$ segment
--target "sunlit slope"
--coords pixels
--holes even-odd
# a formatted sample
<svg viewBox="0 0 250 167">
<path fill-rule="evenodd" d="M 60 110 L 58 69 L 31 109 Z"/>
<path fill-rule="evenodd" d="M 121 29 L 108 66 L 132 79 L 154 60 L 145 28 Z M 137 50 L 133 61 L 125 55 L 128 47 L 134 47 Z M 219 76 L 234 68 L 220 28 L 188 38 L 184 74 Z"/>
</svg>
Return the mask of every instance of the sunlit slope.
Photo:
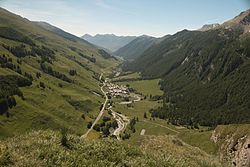
<svg viewBox="0 0 250 167">
<path fill-rule="evenodd" d="M 64 127 L 68 128 L 75 132 L 82 133 L 85 129 L 86 120 L 93 118 L 98 111 L 100 105 L 103 100 L 101 96 L 98 96 L 92 92 L 99 92 L 99 83 L 98 78 L 103 70 L 108 71 L 120 62 L 102 50 L 97 49 L 87 42 L 81 39 L 77 40 L 70 40 L 61 35 L 45 29 L 19 16 L 13 14 L 1 8 L 0 11 L 0 53 L 1 61 L 0 76 L 7 75 L 18 75 L 33 81 L 31 86 L 22 87 L 21 90 L 23 92 L 24 98 L 16 96 L 15 97 L 17 103 L 16 107 L 8 110 L 8 117 L 4 114 L 0 115 L 0 136 L 4 136 L 22 132 L 29 129 L 52 128 L 52 129 Z M 83 113 L 86 115 L 85 120 L 81 117 Z"/>
</svg>

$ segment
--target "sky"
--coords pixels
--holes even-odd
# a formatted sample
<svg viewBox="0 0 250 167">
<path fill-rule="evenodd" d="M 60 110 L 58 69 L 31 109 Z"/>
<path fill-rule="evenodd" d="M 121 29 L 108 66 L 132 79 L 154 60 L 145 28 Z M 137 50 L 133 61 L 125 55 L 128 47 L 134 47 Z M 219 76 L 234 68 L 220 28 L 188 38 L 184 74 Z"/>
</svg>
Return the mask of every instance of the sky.
<svg viewBox="0 0 250 167">
<path fill-rule="evenodd" d="M 33 21 L 44 21 L 49 23 L 75 35 L 81 36 L 87 33 L 92 35 L 99 34 L 113 34 L 126 36 L 127 35 L 134 35 L 138 36 L 144 34 L 159 37 L 169 34 L 173 34 L 184 29 L 194 30 L 200 28 L 203 24 L 221 23 L 234 17 L 241 12 L 250 8 L 250 0 L 0 0 L 0 6 L 10 11 Z"/>
</svg>

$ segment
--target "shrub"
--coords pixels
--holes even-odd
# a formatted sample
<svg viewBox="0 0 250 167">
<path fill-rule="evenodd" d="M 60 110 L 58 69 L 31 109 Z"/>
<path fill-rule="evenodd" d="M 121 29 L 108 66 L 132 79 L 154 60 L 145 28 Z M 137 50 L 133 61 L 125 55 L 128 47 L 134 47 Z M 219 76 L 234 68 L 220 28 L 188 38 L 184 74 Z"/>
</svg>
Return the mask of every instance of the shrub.
<svg viewBox="0 0 250 167">
<path fill-rule="evenodd" d="M 40 82 L 39 85 L 41 88 L 45 89 L 45 84 L 42 82 Z"/>
<path fill-rule="evenodd" d="M 76 70 L 71 69 L 69 72 L 70 75 L 73 76 L 77 75 L 77 74 Z"/>
<path fill-rule="evenodd" d="M 61 89 L 63 86 L 63 84 L 62 83 L 58 83 L 58 85 Z"/>
<path fill-rule="evenodd" d="M 87 124 L 87 128 L 90 129 L 92 125 L 92 122 L 90 122 Z"/>
<path fill-rule="evenodd" d="M 105 122 L 110 121 L 112 119 L 109 117 L 105 116 L 104 115 L 102 120 Z"/>
<path fill-rule="evenodd" d="M 3 114 L 7 112 L 8 110 L 8 104 L 7 100 L 2 98 L 1 100 L 0 98 L 0 114 Z"/>
<path fill-rule="evenodd" d="M 93 128 L 95 130 L 99 132 L 100 130 L 100 125 L 99 124 L 95 124 Z"/>
<path fill-rule="evenodd" d="M 85 114 L 83 114 L 82 113 L 81 118 L 85 120 Z"/>
<path fill-rule="evenodd" d="M 61 145 L 67 148 L 70 148 L 70 146 L 67 134 L 67 129 L 63 128 L 61 131 Z"/>
<path fill-rule="evenodd" d="M 41 73 L 39 72 L 38 73 L 37 71 L 36 76 L 38 79 L 41 77 Z"/>
</svg>

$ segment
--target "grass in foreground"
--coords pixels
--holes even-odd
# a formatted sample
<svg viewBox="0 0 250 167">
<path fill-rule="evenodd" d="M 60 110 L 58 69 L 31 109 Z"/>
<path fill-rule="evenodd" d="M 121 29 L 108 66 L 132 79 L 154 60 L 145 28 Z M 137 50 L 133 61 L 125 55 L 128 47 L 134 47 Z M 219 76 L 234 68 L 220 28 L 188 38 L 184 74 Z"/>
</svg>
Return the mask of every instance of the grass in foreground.
<svg viewBox="0 0 250 167">
<path fill-rule="evenodd" d="M 164 166 L 176 167 L 182 165 L 183 167 L 188 166 L 200 166 L 205 167 L 212 166 L 216 166 L 216 165 L 209 156 L 200 151 L 181 144 L 173 138 L 151 138 L 144 140 L 142 147 L 131 146 L 111 139 L 95 140 L 93 141 L 80 139 L 80 137 L 73 135 L 67 135 L 63 137 L 59 132 L 49 131 L 35 131 L 21 136 L 10 138 L 4 141 L 0 141 L 0 166 L 58 166 L 159 166 L 157 167 Z M 169 146 L 174 147 L 174 151 L 170 153 L 170 151 L 166 150 Z"/>
</svg>

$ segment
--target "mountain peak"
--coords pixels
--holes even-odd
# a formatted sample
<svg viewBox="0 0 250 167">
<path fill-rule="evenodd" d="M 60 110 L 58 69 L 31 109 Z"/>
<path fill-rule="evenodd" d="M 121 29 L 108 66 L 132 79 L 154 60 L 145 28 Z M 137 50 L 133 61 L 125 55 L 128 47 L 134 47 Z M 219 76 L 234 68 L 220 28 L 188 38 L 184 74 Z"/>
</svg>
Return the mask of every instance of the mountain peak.
<svg viewBox="0 0 250 167">
<path fill-rule="evenodd" d="M 250 9 L 249 9 L 245 11 L 240 13 L 239 15 L 228 21 L 224 23 L 223 22 L 223 27 L 228 28 L 234 27 L 235 26 L 239 26 L 243 27 L 245 33 L 250 31 Z"/>
<path fill-rule="evenodd" d="M 86 40 L 92 38 L 93 36 L 89 34 L 83 34 L 85 35 L 81 36 L 81 38 Z"/>
<path fill-rule="evenodd" d="M 237 24 L 239 24 L 244 20 L 249 17 L 250 13 L 250 9 L 248 10 L 247 10 L 243 12 L 242 12 L 237 16 L 230 20 L 224 23 L 229 24 L 231 23 L 232 25 L 232 23 Z"/>
<path fill-rule="evenodd" d="M 243 19 L 241 19 L 240 23 L 243 25 L 250 25 L 250 10 L 249 10 L 245 13 L 244 14 Z"/>
<path fill-rule="evenodd" d="M 250 9 L 249 9 L 245 11 L 240 13 L 240 14 L 232 19 L 227 21 L 222 24 L 221 25 L 217 23 L 211 24 L 206 24 L 202 26 L 203 27 L 197 30 L 199 31 L 206 31 L 217 28 L 224 28 L 228 29 L 236 26 L 240 26 L 243 27 L 245 33 L 250 31 Z"/>
<path fill-rule="evenodd" d="M 202 26 L 203 27 L 198 30 L 200 31 L 207 31 L 218 27 L 220 24 L 216 23 L 214 24 L 206 24 Z"/>
<path fill-rule="evenodd" d="M 138 37 L 145 38 L 152 38 L 154 37 L 144 34 Z"/>
</svg>

